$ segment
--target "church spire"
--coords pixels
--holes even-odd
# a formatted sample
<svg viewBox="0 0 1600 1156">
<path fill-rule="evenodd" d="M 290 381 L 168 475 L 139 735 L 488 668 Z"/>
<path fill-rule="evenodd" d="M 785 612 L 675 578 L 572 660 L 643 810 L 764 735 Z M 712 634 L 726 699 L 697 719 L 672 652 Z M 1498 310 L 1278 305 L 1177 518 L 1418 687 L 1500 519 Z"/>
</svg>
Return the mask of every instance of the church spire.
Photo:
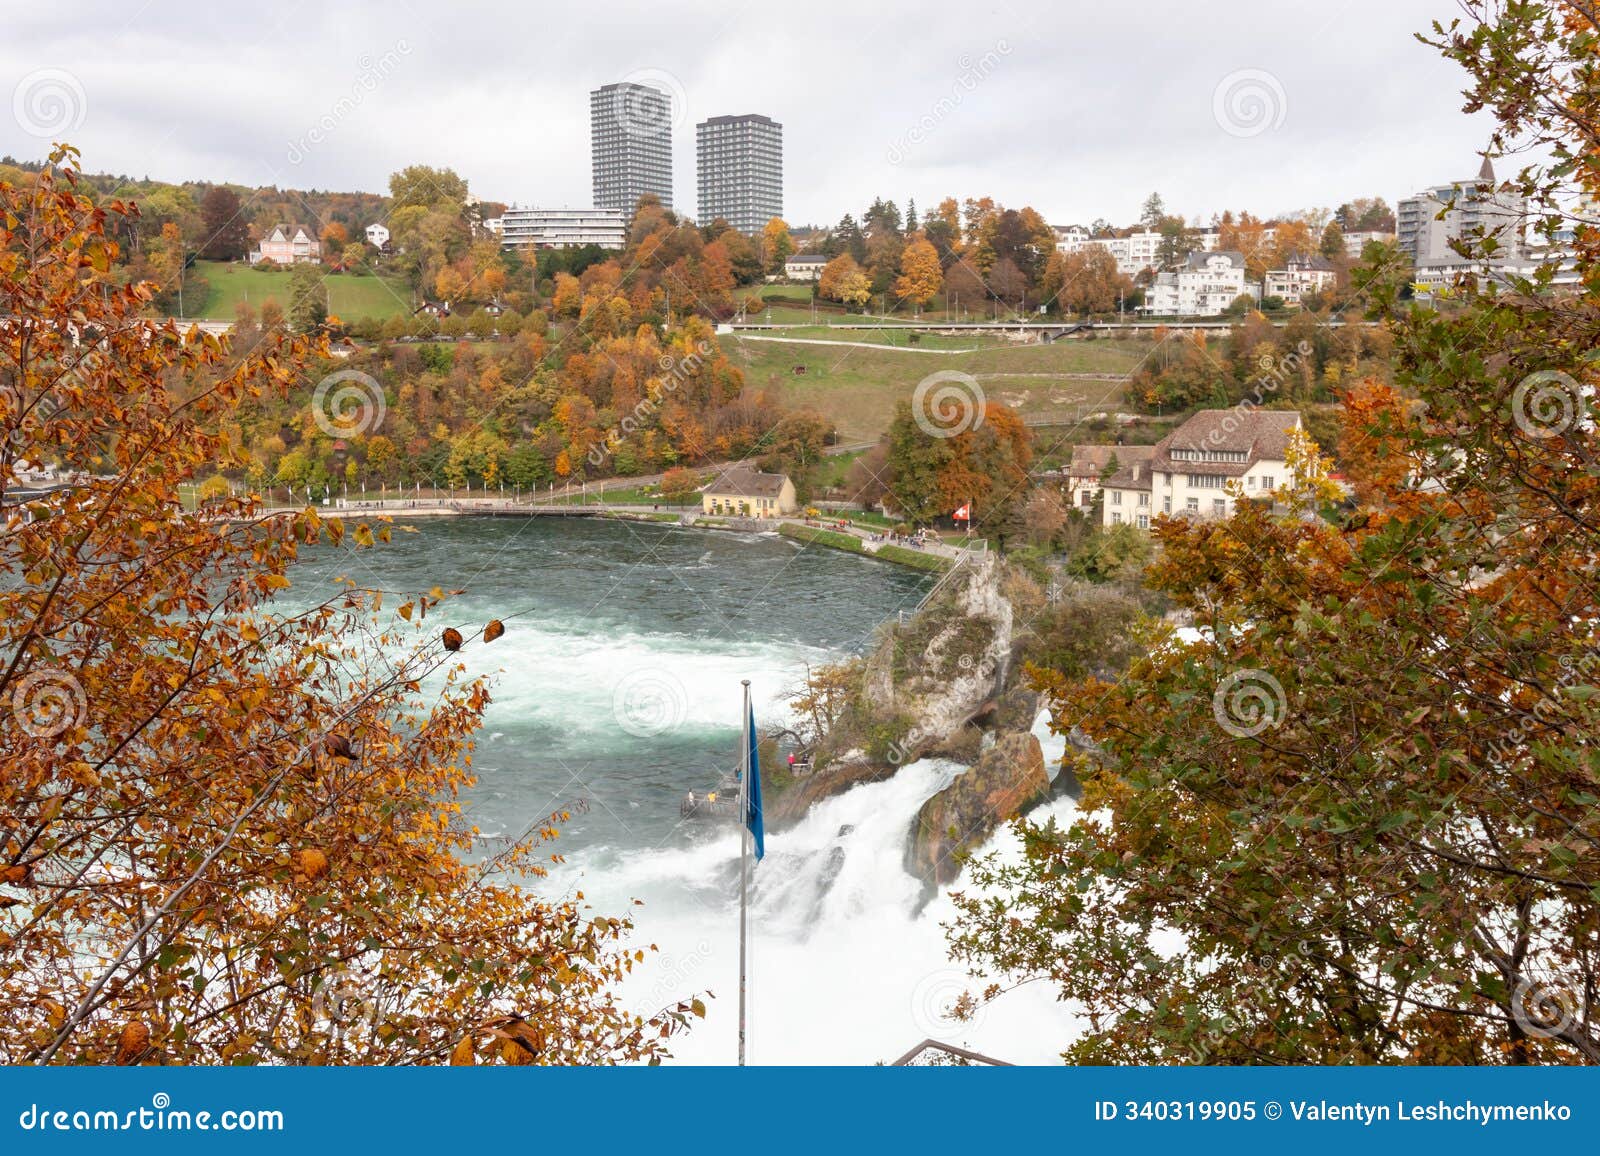
<svg viewBox="0 0 1600 1156">
<path fill-rule="evenodd" d="M 1490 158 L 1485 154 L 1478 176 L 1478 182 L 1492 186 L 1496 184 L 1496 180 L 1494 170 Z"/>
</svg>

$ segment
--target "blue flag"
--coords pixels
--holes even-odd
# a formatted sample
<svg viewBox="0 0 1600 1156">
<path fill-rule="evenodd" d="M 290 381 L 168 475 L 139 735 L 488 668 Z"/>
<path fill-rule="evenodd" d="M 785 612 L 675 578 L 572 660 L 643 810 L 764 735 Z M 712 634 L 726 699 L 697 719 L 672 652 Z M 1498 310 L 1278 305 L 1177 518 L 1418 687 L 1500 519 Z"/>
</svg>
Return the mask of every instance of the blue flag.
<svg viewBox="0 0 1600 1156">
<path fill-rule="evenodd" d="M 749 771 L 749 780 L 746 792 L 744 823 L 752 834 L 755 858 L 758 862 L 764 855 L 764 831 L 757 735 L 752 707 L 747 717 L 747 763 Z"/>
</svg>

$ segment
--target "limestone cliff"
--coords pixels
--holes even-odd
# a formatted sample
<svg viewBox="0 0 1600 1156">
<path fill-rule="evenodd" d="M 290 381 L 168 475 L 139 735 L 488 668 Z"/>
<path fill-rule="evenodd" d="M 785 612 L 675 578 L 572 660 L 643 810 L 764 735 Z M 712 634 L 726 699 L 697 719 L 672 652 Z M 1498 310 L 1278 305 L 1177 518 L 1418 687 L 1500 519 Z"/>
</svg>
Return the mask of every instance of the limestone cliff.
<svg viewBox="0 0 1600 1156">
<path fill-rule="evenodd" d="M 1018 621 L 1024 618 L 1012 604 L 1005 564 L 990 557 L 969 562 L 947 576 L 915 615 L 889 626 L 857 667 L 852 703 L 817 747 L 814 772 L 788 782 L 767 801 L 768 820 L 779 826 L 802 818 L 814 803 L 863 783 L 890 777 L 902 766 L 932 755 L 971 765 L 923 805 L 907 837 L 906 868 L 931 884 L 945 884 L 957 877 L 959 852 L 988 838 L 999 825 L 1050 795 L 1051 785 L 1038 740 L 1030 733 L 1038 708 L 1038 696 L 1015 680 Z"/>
<path fill-rule="evenodd" d="M 1003 563 L 982 555 L 947 573 L 918 612 L 888 627 L 860 664 L 860 679 L 852 706 L 817 746 L 814 772 L 790 783 L 767 804 L 769 820 L 778 826 L 799 820 L 814 803 L 861 783 L 889 777 L 899 767 L 936 752 L 953 758 L 976 753 L 978 732 L 972 724 L 991 712 L 1013 666 L 1013 608 L 1002 591 Z"/>
</svg>

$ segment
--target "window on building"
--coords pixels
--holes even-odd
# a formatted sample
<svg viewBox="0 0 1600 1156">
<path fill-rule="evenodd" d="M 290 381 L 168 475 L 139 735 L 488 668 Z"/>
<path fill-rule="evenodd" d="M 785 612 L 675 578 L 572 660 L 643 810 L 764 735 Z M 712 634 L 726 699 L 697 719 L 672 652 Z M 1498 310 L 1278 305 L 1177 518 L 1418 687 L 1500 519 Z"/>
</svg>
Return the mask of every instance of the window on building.
<svg viewBox="0 0 1600 1156">
<path fill-rule="evenodd" d="M 1227 511 L 1227 503 L 1225 499 L 1214 499 L 1212 505 L 1212 511 L 1215 516 L 1222 517 L 1226 515 Z"/>
<path fill-rule="evenodd" d="M 1093 495 L 1090 490 L 1086 489 L 1081 492 L 1080 503 L 1082 507 L 1088 507 L 1092 505 Z"/>
<path fill-rule="evenodd" d="M 1140 529 L 1148 529 L 1150 522 L 1149 516 L 1145 514 L 1141 514 L 1137 516 L 1137 524 Z"/>
<path fill-rule="evenodd" d="M 1111 493 L 1111 503 L 1114 505 L 1122 505 L 1122 492 L 1114 490 L 1109 493 Z"/>
<path fill-rule="evenodd" d="M 1122 514 L 1119 512 L 1112 512 L 1111 517 L 1112 524 L 1119 525 L 1122 523 Z"/>
<path fill-rule="evenodd" d="M 1172 511 L 1172 498 L 1169 496 L 1163 498 L 1163 512 L 1170 515 Z"/>
<path fill-rule="evenodd" d="M 1270 489 L 1274 488 L 1274 477 L 1271 475 L 1263 475 L 1261 479 L 1261 486 L 1266 489 Z"/>
<path fill-rule="evenodd" d="M 1189 497 L 1186 504 L 1186 508 L 1189 512 L 1198 513 L 1199 509 L 1199 499 L 1195 497 Z"/>
<path fill-rule="evenodd" d="M 1137 504 L 1142 507 L 1148 507 L 1151 503 L 1151 495 L 1147 492 L 1139 492 L 1138 497 Z"/>
</svg>

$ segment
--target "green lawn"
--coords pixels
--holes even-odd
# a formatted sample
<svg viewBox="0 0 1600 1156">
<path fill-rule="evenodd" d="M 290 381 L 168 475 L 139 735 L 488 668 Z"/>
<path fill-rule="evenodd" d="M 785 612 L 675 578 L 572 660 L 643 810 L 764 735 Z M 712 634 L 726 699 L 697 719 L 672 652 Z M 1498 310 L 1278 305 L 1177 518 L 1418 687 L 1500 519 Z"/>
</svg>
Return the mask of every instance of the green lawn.
<svg viewBox="0 0 1600 1156">
<path fill-rule="evenodd" d="M 242 263 L 196 262 L 198 270 L 209 281 L 210 291 L 201 310 L 188 309 L 189 317 L 232 321 L 241 302 L 248 301 L 257 311 L 269 300 L 276 301 L 280 308 L 287 309 L 289 270 L 260 271 Z M 345 321 L 366 317 L 385 319 L 394 316 L 407 317 L 411 310 L 411 291 L 401 281 L 369 274 L 325 273 L 323 282 L 327 289 L 329 312 Z"/>
<path fill-rule="evenodd" d="M 795 324 L 826 324 L 831 323 L 904 325 L 912 323 L 910 315 L 881 317 L 876 314 L 846 313 L 834 302 L 820 302 L 814 313 L 805 303 L 807 299 L 804 287 L 789 287 L 787 292 L 779 291 L 777 301 L 760 314 L 752 313 L 745 318 L 752 323 Z M 765 300 L 774 300 L 773 287 L 765 289 Z"/>
<path fill-rule="evenodd" d="M 1072 420 L 1082 412 L 1123 407 L 1123 376 L 1139 365 L 1153 346 L 1147 339 L 1064 341 L 1051 344 L 1001 345 L 958 354 L 742 340 L 735 333 L 720 338 L 731 361 L 745 372 L 747 382 L 759 389 L 771 389 L 790 407 L 814 408 L 834 420 L 844 442 L 873 441 L 888 427 L 896 401 L 910 398 L 919 380 L 937 371 L 958 371 L 974 375 L 988 400 L 1004 402 L 1029 417 L 1062 416 Z M 1072 374 L 1113 374 L 1111 381 L 1076 376 Z M 796 366 L 805 366 L 804 375 L 794 373 Z"/>
<path fill-rule="evenodd" d="M 881 324 L 875 319 L 866 323 L 872 328 L 842 328 L 845 322 L 837 321 L 832 324 L 805 325 L 792 329 L 751 331 L 751 336 L 816 341 L 857 342 L 924 350 L 969 350 L 983 348 L 999 348 L 1010 344 L 1005 337 L 981 333 L 941 334 L 917 330 L 912 326 L 893 323 Z"/>
<path fill-rule="evenodd" d="M 852 535 L 796 523 L 784 522 L 779 527 L 779 534 L 812 545 L 819 545 L 854 553 L 864 553 L 862 540 Z"/>
</svg>

